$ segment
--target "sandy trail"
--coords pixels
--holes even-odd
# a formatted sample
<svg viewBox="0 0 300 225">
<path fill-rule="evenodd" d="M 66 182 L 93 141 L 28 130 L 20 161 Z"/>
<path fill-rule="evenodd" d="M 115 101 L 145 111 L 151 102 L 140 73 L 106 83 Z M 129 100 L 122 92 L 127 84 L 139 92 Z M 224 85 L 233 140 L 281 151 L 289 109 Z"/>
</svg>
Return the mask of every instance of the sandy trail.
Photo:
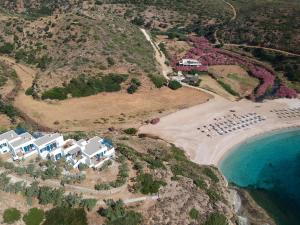
<svg viewBox="0 0 300 225">
<path fill-rule="evenodd" d="M 233 14 L 232 19 L 231 17 L 230 21 L 234 21 L 235 20 L 237 16 L 237 12 L 234 6 L 230 3 L 224 0 L 222 1 L 229 6 L 232 10 Z"/>
<path fill-rule="evenodd" d="M 162 75 L 168 80 L 169 80 L 168 74 L 169 74 L 173 72 L 172 68 L 165 63 L 166 61 L 166 56 L 160 51 L 158 46 L 154 43 L 149 35 L 145 29 L 141 29 L 141 30 L 144 35 L 146 39 L 146 40 L 150 42 L 155 52 L 155 56 L 156 60 L 159 64 L 161 68 Z"/>
<path fill-rule="evenodd" d="M 217 165 L 228 152 L 236 145 L 245 141 L 249 138 L 258 135 L 274 130 L 290 127 L 300 126 L 300 116 L 289 119 L 279 119 L 276 114 L 269 111 L 276 109 L 284 109 L 296 107 L 300 107 L 300 99 L 281 99 L 269 101 L 262 103 L 256 103 L 245 100 L 238 102 L 231 102 L 220 99 L 214 99 L 204 104 L 192 107 L 188 109 L 182 110 L 162 118 L 160 123 L 156 125 L 149 125 L 141 127 L 139 132 L 155 135 L 184 149 L 193 161 L 197 163 L 211 165 Z M 232 114 L 232 110 L 241 115 L 254 112 L 266 118 L 266 120 L 262 122 L 222 136 L 218 135 L 208 138 L 206 134 L 201 132 L 202 127 L 214 123 L 216 118 L 220 118 Z"/>
<path fill-rule="evenodd" d="M 242 47 L 258 49 L 262 49 L 279 53 L 289 56 L 296 56 L 300 57 L 300 54 L 290 52 L 278 49 L 270 48 L 261 46 L 257 46 L 244 44 L 243 44 L 223 43 L 224 46 L 233 47 Z M 231 7 L 233 14 L 233 15 L 230 20 L 230 21 L 234 21 L 237 17 L 237 11 L 234 6 L 230 3 L 224 0 L 223 1 L 224 3 Z M 221 43 L 219 39 L 217 34 L 219 30 L 217 30 L 214 32 L 215 44 L 213 45 L 220 45 Z"/>
<path fill-rule="evenodd" d="M 279 53 L 290 56 L 296 56 L 300 57 L 300 54 L 296 54 L 296 53 L 289 52 L 282 50 L 271 48 L 261 46 L 257 46 L 242 44 L 238 44 L 224 43 L 224 46 L 233 47 L 242 47 L 258 49 L 262 49 L 271 51 Z"/>
</svg>

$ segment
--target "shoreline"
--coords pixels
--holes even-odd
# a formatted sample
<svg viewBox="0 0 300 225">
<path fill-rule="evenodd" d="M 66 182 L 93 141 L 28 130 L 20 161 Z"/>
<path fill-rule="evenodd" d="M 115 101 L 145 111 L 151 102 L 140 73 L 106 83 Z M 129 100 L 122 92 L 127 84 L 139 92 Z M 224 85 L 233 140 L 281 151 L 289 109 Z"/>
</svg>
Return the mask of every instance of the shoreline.
<svg viewBox="0 0 300 225">
<path fill-rule="evenodd" d="M 237 147 L 251 139 L 274 132 L 289 129 L 300 129 L 300 115 L 292 118 L 280 118 L 275 112 L 275 110 L 283 110 L 291 108 L 300 108 L 300 99 L 284 99 L 268 100 L 261 103 L 257 103 L 246 100 L 242 100 L 238 102 L 230 102 L 224 99 L 213 99 L 205 103 L 178 111 L 161 118 L 160 124 L 142 126 L 139 130 L 140 133 L 156 136 L 185 150 L 185 151 L 192 161 L 199 164 L 219 166 L 222 160 Z M 223 118 L 234 112 L 239 115 L 244 115 L 248 113 L 256 113 L 266 119 L 256 124 L 224 135 L 212 134 L 208 137 L 205 133 L 201 133 L 204 125 L 216 123 L 216 118 Z"/>
<path fill-rule="evenodd" d="M 217 160 L 216 165 L 219 169 L 223 160 L 228 156 L 235 151 L 241 146 L 248 143 L 249 141 L 253 141 L 257 138 L 263 138 L 263 137 L 278 133 L 287 132 L 290 130 L 300 130 L 300 125 L 297 125 L 293 126 L 288 126 L 279 128 L 275 128 L 267 131 L 265 131 L 255 134 L 252 136 L 240 141 L 240 142 L 236 144 L 232 147 L 226 150 L 226 151 L 222 156 L 221 158 Z"/>
</svg>

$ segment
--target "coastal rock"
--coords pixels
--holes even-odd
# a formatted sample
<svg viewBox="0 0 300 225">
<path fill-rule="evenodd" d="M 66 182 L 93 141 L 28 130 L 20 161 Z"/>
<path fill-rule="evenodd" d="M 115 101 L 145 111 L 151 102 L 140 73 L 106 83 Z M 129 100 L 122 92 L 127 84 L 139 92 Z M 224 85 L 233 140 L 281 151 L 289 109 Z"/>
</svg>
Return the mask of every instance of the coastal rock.
<svg viewBox="0 0 300 225">
<path fill-rule="evenodd" d="M 223 214 L 227 217 L 230 224 L 236 224 L 230 220 L 236 221 L 234 215 L 233 208 L 224 203 L 229 202 L 227 198 L 224 202 L 218 201 L 214 203 L 207 194 L 206 191 L 199 188 L 194 185 L 192 180 L 184 177 L 180 177 L 178 181 L 172 181 L 160 191 L 160 200 L 153 206 L 147 211 L 147 215 L 144 216 L 145 220 L 144 223 L 148 225 L 173 224 L 202 224 L 210 214 L 217 211 Z M 194 220 L 190 218 L 189 213 L 192 208 L 196 209 L 200 215 L 198 219 Z M 222 193 L 226 199 L 227 197 L 227 193 Z"/>
</svg>

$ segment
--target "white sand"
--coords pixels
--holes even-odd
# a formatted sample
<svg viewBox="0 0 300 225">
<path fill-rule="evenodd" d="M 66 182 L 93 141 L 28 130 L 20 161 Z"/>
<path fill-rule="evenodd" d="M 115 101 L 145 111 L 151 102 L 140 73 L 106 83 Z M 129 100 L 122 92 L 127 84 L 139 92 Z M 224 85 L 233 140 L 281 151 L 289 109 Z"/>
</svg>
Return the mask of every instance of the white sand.
<svg viewBox="0 0 300 225">
<path fill-rule="evenodd" d="M 281 99 L 265 101 L 264 103 L 255 103 L 247 100 L 243 100 L 238 102 L 231 102 L 218 97 L 206 103 L 182 110 L 162 118 L 160 122 L 156 125 L 149 125 L 141 127 L 139 133 L 145 133 L 157 136 L 184 149 L 193 161 L 200 164 L 212 165 L 217 165 L 228 152 L 235 146 L 245 141 L 251 137 L 266 133 L 274 130 L 300 126 L 300 117 L 288 118 L 280 118 L 273 112 L 269 110 L 300 107 L 300 99 Z M 229 110 L 235 110 L 237 114 L 244 114 L 254 112 L 266 118 L 266 120 L 262 122 L 234 132 L 222 136 L 218 135 L 212 137 L 208 137 L 196 128 L 199 128 L 214 122 L 214 118 L 218 118 L 233 113 Z"/>
</svg>

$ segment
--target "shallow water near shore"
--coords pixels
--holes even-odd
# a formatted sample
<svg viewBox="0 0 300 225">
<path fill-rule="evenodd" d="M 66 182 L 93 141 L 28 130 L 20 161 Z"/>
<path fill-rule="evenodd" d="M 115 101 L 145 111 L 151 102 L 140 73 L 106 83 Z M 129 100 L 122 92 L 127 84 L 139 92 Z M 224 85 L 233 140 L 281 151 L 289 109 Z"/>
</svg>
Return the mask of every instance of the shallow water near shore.
<svg viewBox="0 0 300 225">
<path fill-rule="evenodd" d="M 279 225 L 300 225 L 300 219 L 298 215 L 300 209 L 300 129 L 294 129 L 292 130 L 285 130 L 254 138 L 238 146 L 224 158 L 220 165 L 220 169 L 229 182 L 233 183 L 242 188 L 247 188 L 253 197 L 275 220 Z"/>
</svg>

